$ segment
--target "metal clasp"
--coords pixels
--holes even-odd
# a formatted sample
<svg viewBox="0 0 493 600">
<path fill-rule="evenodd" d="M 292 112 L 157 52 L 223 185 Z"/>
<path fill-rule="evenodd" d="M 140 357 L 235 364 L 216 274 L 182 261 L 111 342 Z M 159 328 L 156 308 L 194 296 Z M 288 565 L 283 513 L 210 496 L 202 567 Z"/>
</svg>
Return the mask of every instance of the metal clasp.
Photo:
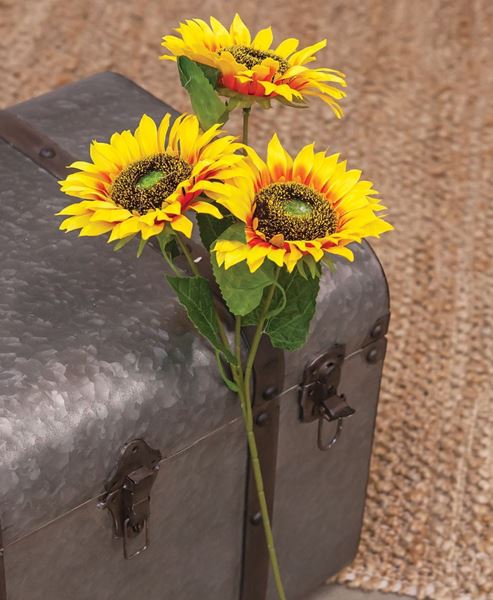
<svg viewBox="0 0 493 600">
<path fill-rule="evenodd" d="M 151 490 L 158 473 L 161 454 L 159 450 L 152 449 L 144 440 L 136 439 L 123 446 L 117 466 L 105 486 L 107 492 L 98 504 L 98 508 L 107 508 L 110 512 L 112 519 L 114 537 L 123 539 L 123 554 L 125 559 L 129 560 L 144 552 L 149 547 L 150 541 L 150 498 Z M 133 540 L 142 536 L 143 540 L 138 543 L 132 551 Z"/>
<path fill-rule="evenodd" d="M 307 366 L 304 372 L 303 381 L 300 387 L 299 404 L 299 415 L 302 422 L 307 423 L 318 420 L 317 447 L 323 451 L 330 449 L 334 445 L 341 434 L 343 426 L 343 419 L 348 417 L 355 413 L 354 409 L 349 406 L 344 395 L 337 393 L 341 374 L 341 369 L 345 354 L 344 346 L 338 346 L 320 356 Z M 328 440 L 324 442 L 324 423 L 337 421 L 336 430 Z"/>
</svg>

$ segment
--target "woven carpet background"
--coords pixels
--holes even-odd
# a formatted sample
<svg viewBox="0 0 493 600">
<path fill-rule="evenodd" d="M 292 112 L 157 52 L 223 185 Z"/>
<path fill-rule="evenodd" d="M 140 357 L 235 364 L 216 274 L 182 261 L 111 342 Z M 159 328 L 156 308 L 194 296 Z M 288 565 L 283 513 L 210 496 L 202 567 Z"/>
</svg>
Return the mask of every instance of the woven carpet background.
<svg viewBox="0 0 493 600">
<path fill-rule="evenodd" d="M 189 0 L 185 2 L 154 0 L 84 0 L 1 0 L 1 104 L 8 105 L 98 71 L 109 69 L 121 72 L 181 110 L 188 109 L 187 99 L 179 87 L 174 65 L 157 61 L 160 38 L 184 18 L 216 16 L 227 23 L 237 9 L 254 30 L 272 23 L 277 39 L 295 35 L 306 45 L 328 36 L 329 48 L 322 53 L 320 63 L 346 71 L 349 85 L 345 119 L 338 122 L 320 102 L 310 112 L 279 108 L 263 113 L 254 111 L 252 142 L 261 147 L 273 131 L 273 119 L 284 143 L 293 150 L 313 140 L 343 154 L 377 184 L 397 231 L 375 244 L 387 272 L 391 288 L 393 314 L 372 465 L 363 535 L 359 555 L 338 579 L 358 587 L 406 593 L 421 598 L 487 600 L 493 598 L 493 330 L 493 247 L 490 240 L 493 227 L 493 3 L 487 0 L 262 0 Z"/>
</svg>

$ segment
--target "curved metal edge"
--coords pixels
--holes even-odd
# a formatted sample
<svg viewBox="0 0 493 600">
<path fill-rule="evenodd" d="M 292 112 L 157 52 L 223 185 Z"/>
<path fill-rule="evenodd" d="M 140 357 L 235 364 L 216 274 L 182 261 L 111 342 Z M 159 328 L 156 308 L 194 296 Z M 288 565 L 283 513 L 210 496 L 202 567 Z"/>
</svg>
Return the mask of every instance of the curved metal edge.
<svg viewBox="0 0 493 600">
<path fill-rule="evenodd" d="M 56 178 L 65 178 L 70 171 L 66 168 L 76 160 L 55 142 L 21 118 L 9 110 L 0 110 L 0 137 L 3 139 L 15 149 L 28 157 L 36 164 L 41 167 Z"/>
<path fill-rule="evenodd" d="M 384 280 L 386 290 L 387 302 L 388 309 L 390 314 L 391 298 L 390 293 L 390 289 L 386 274 L 381 261 L 380 260 L 378 255 L 373 248 L 369 242 L 365 240 L 364 244 L 368 246 L 380 268 L 383 280 Z"/>
</svg>

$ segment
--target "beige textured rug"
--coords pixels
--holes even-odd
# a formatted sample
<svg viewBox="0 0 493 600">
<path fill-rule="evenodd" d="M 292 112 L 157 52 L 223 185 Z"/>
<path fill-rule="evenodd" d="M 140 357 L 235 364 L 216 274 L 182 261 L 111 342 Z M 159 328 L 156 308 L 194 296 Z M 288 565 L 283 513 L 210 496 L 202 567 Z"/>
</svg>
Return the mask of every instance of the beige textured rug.
<svg viewBox="0 0 493 600">
<path fill-rule="evenodd" d="M 299 36 L 307 44 L 327 36 L 331 45 L 322 55 L 324 64 L 346 71 L 349 83 L 345 119 L 338 123 L 321 103 L 309 112 L 278 108 L 268 113 L 253 113 L 253 143 L 264 143 L 275 119 L 282 139 L 292 150 L 316 138 L 323 145 L 342 152 L 376 182 L 398 231 L 376 245 L 388 274 L 392 295 L 393 318 L 378 423 L 363 537 L 358 558 L 338 579 L 356 586 L 446 600 L 491 600 L 493 596 L 493 308 L 493 192 L 493 3 L 489 0 L 250 0 L 190 0 L 186 2 L 155 0 L 84 0 L 0 0 L 2 15 L 2 105 L 19 101 L 105 68 L 119 71 L 184 111 L 188 101 L 177 85 L 177 75 L 172 64 L 157 61 L 160 38 L 182 18 L 213 14 L 227 21 L 238 7 L 248 24 L 258 29 L 272 23 L 278 36 Z"/>
</svg>

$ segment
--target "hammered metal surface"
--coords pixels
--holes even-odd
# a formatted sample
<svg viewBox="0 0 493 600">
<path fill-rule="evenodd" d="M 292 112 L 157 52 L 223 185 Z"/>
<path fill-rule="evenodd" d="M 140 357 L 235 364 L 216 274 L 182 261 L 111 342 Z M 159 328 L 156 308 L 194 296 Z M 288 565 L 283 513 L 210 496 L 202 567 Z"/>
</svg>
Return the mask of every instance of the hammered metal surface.
<svg viewBox="0 0 493 600">
<path fill-rule="evenodd" d="M 108 512 L 98 509 L 93 501 L 66 515 L 46 527 L 7 547 L 5 554 L 9 600 L 238 600 L 240 575 L 243 517 L 244 476 L 246 453 L 241 420 L 237 420 L 179 455 L 164 460 L 152 491 L 150 529 L 151 545 L 145 553 L 127 562 L 122 557 L 122 540 L 113 540 Z"/>
<path fill-rule="evenodd" d="M 237 404 L 216 373 L 214 356 L 193 330 L 164 280 L 163 260 L 150 249 L 137 260 L 134 245 L 115 254 L 102 238 L 82 238 L 57 231 L 60 219 L 53 215 L 70 201 L 58 191 L 57 181 L 2 141 L 0 145 L 0 169 L 3 188 L 0 198 L 1 229 L 0 302 L 0 512 L 6 543 L 60 515 L 99 493 L 121 446 L 133 437 L 144 437 L 149 444 L 160 449 L 164 455 L 185 446 L 238 415 Z M 113 131 L 135 126 L 143 111 L 157 117 L 164 112 L 162 103 L 119 76 L 107 73 L 16 107 L 15 111 L 82 160 L 86 158 L 89 141 L 96 136 L 103 139 Z"/>
<path fill-rule="evenodd" d="M 326 268 L 322 278 L 317 303 L 317 310 L 310 327 L 310 334 L 304 347 L 297 351 L 286 353 L 286 372 L 285 389 L 300 383 L 304 367 L 313 359 L 337 344 L 345 344 L 347 354 L 356 351 L 368 338 L 375 322 L 389 313 L 389 296 L 387 284 L 382 268 L 375 254 L 368 243 L 350 245 L 356 258 L 353 263 L 341 258 L 335 258 L 336 271 L 332 273 Z"/>
<path fill-rule="evenodd" d="M 317 449 L 317 422 L 301 424 L 297 416 L 298 390 L 292 390 L 282 399 L 281 408 L 277 475 L 273 528 L 280 566 L 288 597 L 293 600 L 300 600 L 353 559 L 357 550 L 362 522 L 369 465 L 385 345 L 385 340 L 379 340 L 379 360 L 372 364 L 366 360 L 368 349 L 360 350 L 344 362 L 339 389 L 347 398 L 348 403 L 356 410 L 356 414 L 345 420 L 341 437 L 330 450 L 322 452 Z M 268 599 L 273 600 L 278 597 L 270 580 Z M 326 434 L 330 437 L 335 428 L 335 423 L 326 426 Z"/>
</svg>

